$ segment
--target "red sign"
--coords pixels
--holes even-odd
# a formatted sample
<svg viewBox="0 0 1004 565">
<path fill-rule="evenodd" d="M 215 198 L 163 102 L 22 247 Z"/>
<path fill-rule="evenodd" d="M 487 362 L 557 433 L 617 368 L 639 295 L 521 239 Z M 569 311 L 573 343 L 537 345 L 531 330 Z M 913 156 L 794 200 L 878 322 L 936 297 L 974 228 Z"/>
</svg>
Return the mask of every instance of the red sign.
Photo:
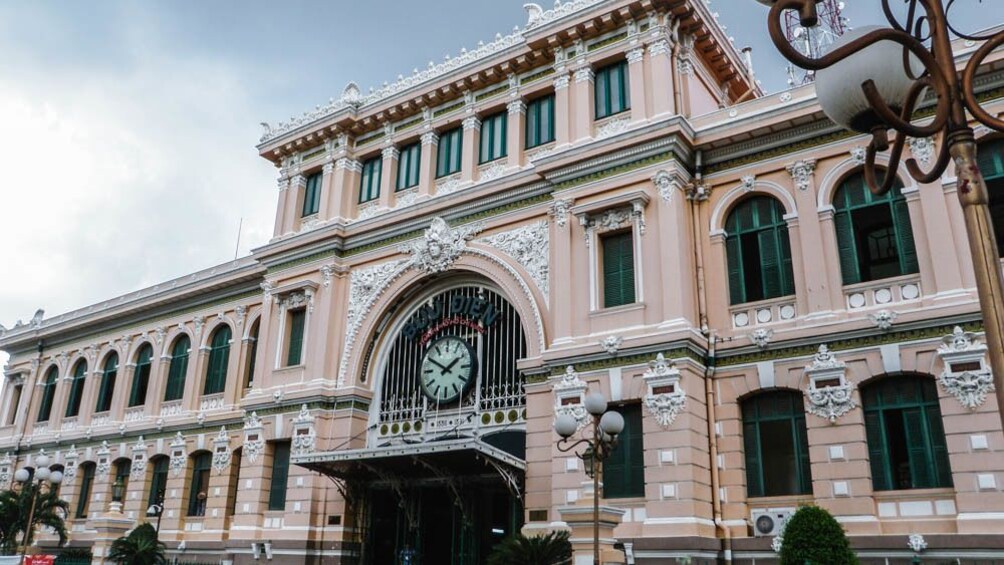
<svg viewBox="0 0 1004 565">
<path fill-rule="evenodd" d="M 24 565 L 53 565 L 56 555 L 30 555 L 25 557 Z"/>
</svg>

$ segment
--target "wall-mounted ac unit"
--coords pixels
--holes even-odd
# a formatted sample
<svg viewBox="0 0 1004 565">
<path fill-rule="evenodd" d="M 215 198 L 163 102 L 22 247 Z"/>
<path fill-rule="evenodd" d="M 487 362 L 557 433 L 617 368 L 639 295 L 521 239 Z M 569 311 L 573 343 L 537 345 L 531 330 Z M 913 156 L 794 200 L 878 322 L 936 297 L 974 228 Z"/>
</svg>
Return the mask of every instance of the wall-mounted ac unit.
<svg viewBox="0 0 1004 565">
<path fill-rule="evenodd" d="M 755 510 L 751 514 L 751 520 L 753 524 L 754 537 L 774 537 L 780 534 L 788 520 L 794 512 L 794 509 L 786 509 Z"/>
</svg>

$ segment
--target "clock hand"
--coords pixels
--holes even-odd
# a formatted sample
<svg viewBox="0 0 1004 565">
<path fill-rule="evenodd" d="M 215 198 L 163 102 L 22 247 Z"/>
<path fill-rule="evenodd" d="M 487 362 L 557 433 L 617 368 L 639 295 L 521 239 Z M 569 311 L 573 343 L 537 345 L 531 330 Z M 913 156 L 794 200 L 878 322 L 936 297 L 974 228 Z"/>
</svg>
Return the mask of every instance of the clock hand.
<svg viewBox="0 0 1004 565">
<path fill-rule="evenodd" d="M 446 366 L 443 370 L 446 372 L 451 372 L 453 366 L 454 367 L 460 360 L 460 358 L 456 358 Z"/>
<path fill-rule="evenodd" d="M 429 356 L 428 360 L 437 366 L 443 371 L 449 372 L 449 368 L 436 361 L 436 360 Z"/>
</svg>

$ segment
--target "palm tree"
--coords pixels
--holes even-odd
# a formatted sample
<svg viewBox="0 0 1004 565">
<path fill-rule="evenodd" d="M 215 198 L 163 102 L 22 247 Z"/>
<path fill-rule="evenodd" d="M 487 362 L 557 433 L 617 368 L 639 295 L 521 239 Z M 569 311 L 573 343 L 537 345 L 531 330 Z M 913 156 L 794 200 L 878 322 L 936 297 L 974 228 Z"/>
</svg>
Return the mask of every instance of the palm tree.
<svg viewBox="0 0 1004 565">
<path fill-rule="evenodd" d="M 165 553 L 165 544 L 159 541 L 157 532 L 151 524 L 145 523 L 137 527 L 126 536 L 119 538 L 113 542 L 109 555 L 110 560 L 120 565 L 163 565 L 168 563 Z"/>
<path fill-rule="evenodd" d="M 28 542 L 29 546 L 34 539 L 35 530 L 39 526 L 49 527 L 58 535 L 60 547 L 66 544 L 68 537 L 65 522 L 68 511 L 68 503 L 60 499 L 54 489 L 50 488 L 42 492 L 38 493 L 30 528 L 27 528 L 28 516 L 31 512 L 32 498 L 40 487 L 27 485 L 16 491 L 10 490 L 0 492 L 0 554 L 12 555 L 16 553 L 19 545 L 22 541 L 25 530 L 29 530 Z"/>
<path fill-rule="evenodd" d="M 528 537 L 518 534 L 505 540 L 495 548 L 489 558 L 488 565 L 572 565 L 572 550 L 568 532 L 562 531 L 540 536 Z"/>
</svg>

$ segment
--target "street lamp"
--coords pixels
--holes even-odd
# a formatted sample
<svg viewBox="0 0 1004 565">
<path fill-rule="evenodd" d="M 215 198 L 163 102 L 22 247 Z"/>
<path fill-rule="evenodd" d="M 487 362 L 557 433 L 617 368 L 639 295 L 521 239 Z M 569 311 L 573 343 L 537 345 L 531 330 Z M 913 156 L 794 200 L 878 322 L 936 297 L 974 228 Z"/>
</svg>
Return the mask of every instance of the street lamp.
<svg viewBox="0 0 1004 565">
<path fill-rule="evenodd" d="M 156 537 L 159 541 L 159 530 L 164 509 L 164 490 L 157 491 L 157 497 L 153 504 L 149 506 L 146 513 L 148 517 L 157 516 L 157 521 L 155 529 Z"/>
<path fill-rule="evenodd" d="M 112 486 L 112 501 L 109 509 L 111 513 L 121 514 L 122 510 L 123 493 L 125 485 L 122 477 L 117 477 Z"/>
<path fill-rule="evenodd" d="M 574 454 L 583 461 L 587 476 L 593 479 L 593 543 L 594 565 L 600 565 L 599 536 L 599 509 L 601 464 L 610 454 L 617 445 L 617 436 L 623 431 L 625 423 L 623 417 L 619 412 L 607 410 L 607 400 L 600 392 L 593 392 L 585 396 L 584 407 L 592 418 L 591 435 L 575 441 L 570 438 L 578 432 L 579 424 L 574 417 L 568 414 L 559 415 L 554 421 L 554 430 L 562 439 L 556 444 L 560 452 L 566 453 L 584 446 L 583 450 Z"/>
<path fill-rule="evenodd" d="M 63 481 L 63 474 L 60 470 L 53 471 L 48 467 L 51 462 L 50 457 L 42 453 L 35 458 L 36 468 L 33 475 L 27 468 L 21 468 L 14 473 L 14 480 L 24 489 L 28 489 L 31 497 L 31 503 L 23 539 L 22 556 L 22 561 L 24 561 L 30 541 L 31 534 L 34 528 L 33 520 L 37 500 L 43 485 L 50 489 L 56 488 Z"/>
<path fill-rule="evenodd" d="M 875 161 L 876 153 L 890 150 L 887 171 L 898 169 L 907 137 L 926 138 L 940 134 L 944 138 L 937 158 L 929 171 L 923 171 L 914 158 L 904 160 L 909 175 L 922 185 L 939 179 L 953 160 L 974 268 L 991 366 L 995 377 L 999 411 L 1004 421 L 1004 296 L 999 255 L 988 205 L 988 191 L 977 161 L 977 148 L 973 130 L 968 124 L 967 112 L 983 125 L 1004 132 L 1004 122 L 982 108 L 974 90 L 975 74 L 987 56 L 1004 42 L 1004 31 L 983 35 L 962 34 L 951 23 L 947 15 L 956 0 L 917 0 L 901 0 L 907 4 L 906 21 L 901 21 L 891 10 L 889 0 L 882 0 L 882 8 L 890 27 L 864 26 L 837 39 L 828 53 L 815 59 L 801 53 L 787 41 L 781 25 L 785 10 L 797 10 L 802 27 L 812 27 L 818 22 L 817 0 L 756 0 L 771 7 L 768 23 L 770 38 L 782 55 L 795 65 L 816 73 L 818 99 L 823 112 L 839 125 L 851 130 L 872 135 L 866 154 L 864 173 L 868 185 L 874 194 L 885 194 L 895 183 L 895 174 L 885 174 Z M 982 45 L 972 54 L 961 74 L 956 69 L 951 35 Z M 922 124 L 911 123 L 918 104 L 929 90 L 936 96 L 933 114 Z"/>
</svg>

